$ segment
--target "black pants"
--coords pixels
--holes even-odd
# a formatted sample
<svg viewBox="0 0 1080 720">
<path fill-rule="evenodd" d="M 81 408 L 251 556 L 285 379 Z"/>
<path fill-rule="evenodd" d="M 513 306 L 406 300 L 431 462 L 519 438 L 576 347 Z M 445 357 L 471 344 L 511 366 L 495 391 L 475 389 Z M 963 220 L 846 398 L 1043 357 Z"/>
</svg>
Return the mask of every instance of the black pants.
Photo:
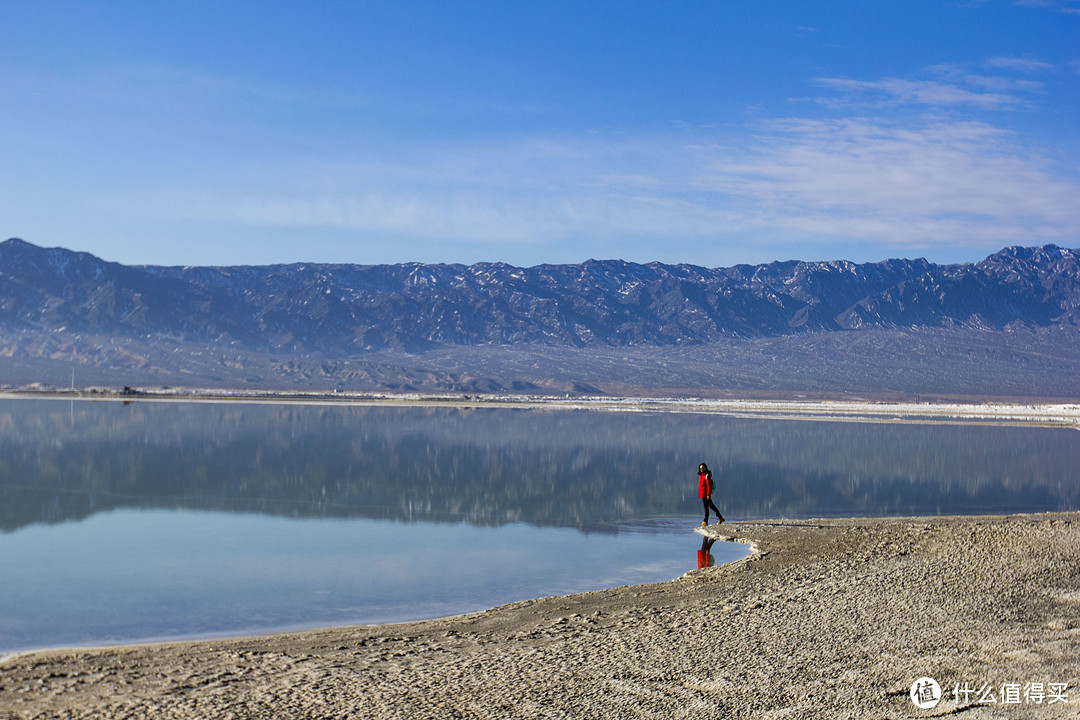
<svg viewBox="0 0 1080 720">
<path fill-rule="evenodd" d="M 704 522 L 708 525 L 710 507 L 716 515 L 718 520 L 722 519 L 722 515 L 716 506 L 712 502 L 710 496 L 702 498 L 704 510 Z"/>
</svg>

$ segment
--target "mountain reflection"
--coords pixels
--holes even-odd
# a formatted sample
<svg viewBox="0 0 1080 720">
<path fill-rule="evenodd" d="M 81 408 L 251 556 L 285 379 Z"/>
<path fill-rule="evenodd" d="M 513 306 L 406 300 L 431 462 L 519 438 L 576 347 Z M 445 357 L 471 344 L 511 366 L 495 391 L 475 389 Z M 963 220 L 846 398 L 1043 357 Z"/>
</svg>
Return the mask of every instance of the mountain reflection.
<svg viewBox="0 0 1080 720">
<path fill-rule="evenodd" d="M 168 402 L 105 402 L 15 399 L 0 401 L 0 529 L 9 531 L 34 523 L 67 521 L 118 508 L 175 508 L 321 517 L 356 517 L 495 525 L 514 522 L 597 530 L 638 519 L 698 515 L 696 466 L 705 460 L 714 471 L 720 508 L 731 518 L 987 513 L 1078 509 L 1080 501 L 1075 469 L 1080 466 L 1080 433 L 1067 429 L 760 420 L 693 414 L 616 413 L 595 411 Z"/>
</svg>

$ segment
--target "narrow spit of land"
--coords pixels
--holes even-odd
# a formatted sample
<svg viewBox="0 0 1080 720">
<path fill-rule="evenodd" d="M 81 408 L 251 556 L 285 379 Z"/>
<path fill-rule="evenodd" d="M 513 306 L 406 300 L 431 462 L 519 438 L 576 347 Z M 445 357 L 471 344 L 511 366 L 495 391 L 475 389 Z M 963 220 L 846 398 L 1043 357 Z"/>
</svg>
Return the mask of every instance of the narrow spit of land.
<svg viewBox="0 0 1080 720">
<path fill-rule="evenodd" d="M 848 399 L 825 400 L 759 399 L 709 399 L 599 396 L 593 397 L 563 397 L 536 395 L 468 394 L 351 393 L 254 391 L 200 389 L 141 389 L 85 388 L 66 390 L 0 390 L 0 398 L 56 398 L 92 400 L 220 402 L 275 402 L 279 403 L 518 408 L 526 407 L 633 412 L 685 412 L 745 417 L 876 422 L 963 423 L 1052 426 L 1080 428 L 1080 403 L 1035 401 L 1027 403 L 1006 400 L 913 402 Z"/>
<path fill-rule="evenodd" d="M 959 714 L 966 718 L 1075 717 L 1080 706 L 1080 513 L 1023 516 L 821 520 L 741 523 L 709 528 L 715 536 L 751 543 L 754 550 L 747 560 L 694 572 L 674 582 L 527 601 L 458 617 L 392 626 L 346 628 L 230 640 L 27 654 L 0 661 L 0 717 L 5 718 L 662 718 L 905 718 Z M 936 679 L 946 697 L 932 710 L 917 709 L 909 695 L 913 683 L 924 676 Z"/>
</svg>

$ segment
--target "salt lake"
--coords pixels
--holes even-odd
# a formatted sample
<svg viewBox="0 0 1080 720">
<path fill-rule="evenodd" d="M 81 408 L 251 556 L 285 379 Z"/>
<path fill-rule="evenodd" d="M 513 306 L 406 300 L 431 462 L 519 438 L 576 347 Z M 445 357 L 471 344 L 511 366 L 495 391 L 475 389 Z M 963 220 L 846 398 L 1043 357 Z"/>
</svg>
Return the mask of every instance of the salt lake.
<svg viewBox="0 0 1080 720">
<path fill-rule="evenodd" d="M 770 420 L 691 413 L 610 412 L 545 408 L 390 407 L 337 404 L 76 401 L 0 399 L 0 651 L 238 634 L 343 624 L 387 622 L 460 613 L 531 597 L 674 579 L 706 562 L 728 562 L 746 555 L 745 545 L 716 542 L 703 553 L 695 469 L 707 461 L 717 477 L 717 502 L 730 520 L 881 515 L 986 514 L 1080 509 L 1080 432 L 1066 428 Z"/>
</svg>

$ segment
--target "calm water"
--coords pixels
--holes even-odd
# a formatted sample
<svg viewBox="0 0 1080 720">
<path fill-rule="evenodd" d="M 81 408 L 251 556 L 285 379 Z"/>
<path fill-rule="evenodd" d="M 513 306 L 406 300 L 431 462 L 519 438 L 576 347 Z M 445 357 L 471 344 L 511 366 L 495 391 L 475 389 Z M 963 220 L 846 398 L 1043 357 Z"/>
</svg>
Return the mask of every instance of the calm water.
<svg viewBox="0 0 1080 720">
<path fill-rule="evenodd" d="M 688 414 L 613 413 L 559 410 L 412 408 L 158 402 L 75 402 L 60 400 L 4 400 L 0 410 L 0 650 L 228 634 L 350 623 L 381 622 L 458 613 L 524 598 L 670 579 L 698 566 L 702 539 L 690 532 L 699 520 L 695 467 L 706 460 L 716 474 L 718 503 L 730 519 L 833 516 L 1023 512 L 1080 509 L 1080 431 L 1063 429 L 752 420 Z M 744 546 L 716 543 L 709 552 L 716 563 L 744 556 Z"/>
</svg>

